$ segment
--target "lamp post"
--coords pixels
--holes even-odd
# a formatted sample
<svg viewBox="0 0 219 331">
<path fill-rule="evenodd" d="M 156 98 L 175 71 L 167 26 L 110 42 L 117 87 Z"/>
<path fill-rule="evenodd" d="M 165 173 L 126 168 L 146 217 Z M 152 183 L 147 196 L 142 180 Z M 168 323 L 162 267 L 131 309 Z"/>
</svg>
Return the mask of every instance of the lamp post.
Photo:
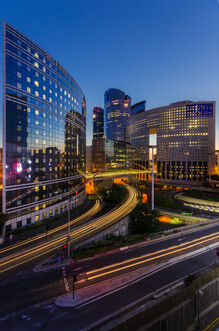
<svg viewBox="0 0 219 331">
<path fill-rule="evenodd" d="M 154 209 L 154 161 L 153 146 L 152 148 L 152 207 L 151 205 L 152 209 L 153 211 Z"/>
<path fill-rule="evenodd" d="M 152 189 L 151 204 L 151 209 L 154 210 L 154 151 L 153 153 L 154 148 L 158 147 L 155 145 L 148 145 L 148 147 L 152 149 L 152 172 L 151 170 L 152 176 Z"/>
<path fill-rule="evenodd" d="M 68 257 L 70 257 L 70 199 L 68 196 L 68 232 L 67 241 L 68 253 Z"/>
</svg>

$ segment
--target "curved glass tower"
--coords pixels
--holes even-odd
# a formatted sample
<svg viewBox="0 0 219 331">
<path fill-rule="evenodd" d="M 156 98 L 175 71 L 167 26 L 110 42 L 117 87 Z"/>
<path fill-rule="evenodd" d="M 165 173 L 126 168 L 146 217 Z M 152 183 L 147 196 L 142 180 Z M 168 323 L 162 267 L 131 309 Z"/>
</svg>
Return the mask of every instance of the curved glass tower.
<svg viewBox="0 0 219 331">
<path fill-rule="evenodd" d="M 67 208 L 67 199 L 71 198 L 71 207 L 81 203 L 85 196 L 84 178 L 80 173 L 85 171 L 86 125 L 86 103 L 84 94 L 77 83 L 63 67 L 54 59 L 29 39 L 9 25 L 4 22 L 3 27 L 4 62 L 3 125 L 3 186 L 2 209 L 11 218 L 7 222 L 7 230 L 17 228 L 62 212 Z"/>
<path fill-rule="evenodd" d="M 131 104 L 131 98 L 122 91 L 117 89 L 111 88 L 105 92 L 104 97 L 104 106 L 105 112 L 104 116 L 105 130 L 105 134 L 106 138 L 116 140 L 120 140 L 125 141 L 127 140 L 126 135 L 126 122 L 130 116 Z"/>
</svg>

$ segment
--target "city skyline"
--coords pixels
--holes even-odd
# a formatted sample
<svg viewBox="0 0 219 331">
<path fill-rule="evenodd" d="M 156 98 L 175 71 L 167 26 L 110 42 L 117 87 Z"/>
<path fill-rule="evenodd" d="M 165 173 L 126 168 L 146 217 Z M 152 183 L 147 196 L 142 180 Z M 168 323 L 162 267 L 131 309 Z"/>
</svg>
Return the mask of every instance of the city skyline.
<svg viewBox="0 0 219 331">
<path fill-rule="evenodd" d="M 1 20 L 5 20 L 42 47 L 47 50 L 50 55 L 55 57 L 76 79 L 85 93 L 87 100 L 87 145 L 91 145 L 92 135 L 92 110 L 95 105 L 104 106 L 104 91 L 110 88 L 115 88 L 123 90 L 132 98 L 132 104 L 147 99 L 147 110 L 181 100 L 216 100 L 216 148 L 219 149 L 218 127 L 219 129 L 218 106 L 219 100 L 217 91 L 219 83 L 219 68 L 218 63 L 219 47 L 218 43 L 219 31 L 219 8 L 218 1 L 214 0 L 202 3 L 198 0 L 176 2 L 171 0 L 164 2 L 160 0 L 151 2 L 139 0 L 137 4 L 133 1 L 107 2 L 86 0 L 82 2 L 76 1 L 65 1 L 65 6 L 60 2 L 53 6 L 51 0 L 41 6 L 41 1 L 36 4 L 28 1 L 17 2 L 9 1 L 0 4 Z M 0 85 L 2 88 L 2 67 L 0 73 Z M 31 10 L 31 21 L 27 18 Z M 1 54 L 2 58 L 2 40 L 1 42 Z"/>
</svg>

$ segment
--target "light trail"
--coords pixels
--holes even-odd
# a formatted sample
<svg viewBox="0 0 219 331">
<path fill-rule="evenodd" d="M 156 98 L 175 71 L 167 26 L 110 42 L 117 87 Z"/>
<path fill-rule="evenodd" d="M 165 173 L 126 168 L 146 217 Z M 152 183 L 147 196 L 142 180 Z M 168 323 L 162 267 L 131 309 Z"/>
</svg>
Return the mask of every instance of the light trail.
<svg viewBox="0 0 219 331">
<path fill-rule="evenodd" d="M 125 185 L 128 192 L 128 197 L 124 203 L 116 209 L 97 219 L 92 222 L 77 229 L 72 231 L 70 236 L 74 239 L 70 241 L 75 243 L 92 236 L 104 229 L 110 226 L 128 214 L 134 209 L 138 202 L 138 195 L 137 190 L 127 185 Z M 0 267 L 2 268 L 1 273 L 5 272 L 5 271 L 16 267 L 22 264 L 32 260 L 53 251 L 64 243 L 66 242 L 66 234 L 61 237 L 56 239 L 50 240 L 50 242 L 38 245 L 38 247 L 30 248 L 24 252 L 19 252 L 15 255 L 7 257 L 1 259 Z M 9 266 L 12 262 L 14 266 Z M 7 269 L 5 267 L 8 265 Z"/>
<path fill-rule="evenodd" d="M 130 262 L 142 259 L 143 258 L 163 252 L 173 249 L 185 246 L 194 242 L 198 242 L 196 241 L 201 240 L 208 238 L 210 238 L 216 235 L 219 235 L 219 232 L 218 232 L 216 233 L 215 233 L 201 237 L 202 238 L 195 239 L 191 241 L 183 243 L 179 245 L 172 246 L 168 248 L 157 251 L 143 255 L 139 256 L 140 257 L 130 259 L 125 261 L 120 262 L 104 267 L 93 270 L 89 272 L 87 272 L 87 274 L 91 274 L 97 272 L 114 267 L 120 265 Z"/>
<path fill-rule="evenodd" d="M 49 236 L 64 229 L 68 227 L 68 223 L 66 223 L 49 231 L 48 230 L 47 234 L 45 233 L 35 236 L 34 237 L 23 241 L 5 248 L 1 249 L 0 250 L 0 254 L 1 254 L 14 249 L 20 247 L 38 240 Z M 74 219 L 70 222 L 71 226 L 77 223 L 85 218 L 89 217 L 96 213 L 96 212 L 100 210 L 100 202 L 101 201 L 97 200 L 92 208 L 82 215 Z"/>
<path fill-rule="evenodd" d="M 206 236 L 199 239 L 198 239 L 196 243 L 192 244 L 191 243 L 195 241 L 195 240 L 185 243 L 189 246 L 183 247 L 180 246 L 185 246 L 185 244 L 178 245 L 177 247 L 182 247 L 175 250 L 176 246 L 171 247 L 167 249 L 158 251 L 153 253 L 136 258 L 125 261 L 114 265 L 108 266 L 105 269 L 108 269 L 111 267 L 121 265 L 135 260 L 136 261 L 143 258 L 144 257 L 159 254 L 159 255 L 140 261 L 133 263 L 127 265 L 122 267 L 118 268 L 105 272 L 89 277 L 86 279 L 91 280 L 97 278 L 117 272 L 123 270 L 136 266 L 141 264 L 167 256 L 173 254 L 190 249 L 202 244 L 219 238 L 219 233 L 218 231 L 218 235 L 208 239 L 202 240 L 204 238 L 208 236 Z M 96 273 L 98 270 L 99 269 L 90 272 L 85 273 L 87 274 Z M 170 251 L 165 253 L 161 254 L 160 253 L 166 251 Z M 104 270 L 104 267 L 99 270 Z M 173 249 L 174 247 L 174 250 L 170 250 Z"/>
</svg>

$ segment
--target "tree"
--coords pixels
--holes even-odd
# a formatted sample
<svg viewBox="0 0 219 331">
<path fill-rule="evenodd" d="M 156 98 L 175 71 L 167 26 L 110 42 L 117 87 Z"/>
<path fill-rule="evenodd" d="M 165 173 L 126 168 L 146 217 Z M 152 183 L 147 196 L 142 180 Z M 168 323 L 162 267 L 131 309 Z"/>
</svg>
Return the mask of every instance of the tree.
<svg viewBox="0 0 219 331">
<path fill-rule="evenodd" d="M 156 232 L 159 230 L 160 226 L 160 220 L 159 222 L 158 218 L 160 215 L 159 211 L 155 209 L 153 211 L 148 205 L 141 203 L 140 203 L 133 212 L 132 211 L 131 218 L 130 227 L 131 233 L 137 234 L 142 233 L 151 233 Z"/>
</svg>

